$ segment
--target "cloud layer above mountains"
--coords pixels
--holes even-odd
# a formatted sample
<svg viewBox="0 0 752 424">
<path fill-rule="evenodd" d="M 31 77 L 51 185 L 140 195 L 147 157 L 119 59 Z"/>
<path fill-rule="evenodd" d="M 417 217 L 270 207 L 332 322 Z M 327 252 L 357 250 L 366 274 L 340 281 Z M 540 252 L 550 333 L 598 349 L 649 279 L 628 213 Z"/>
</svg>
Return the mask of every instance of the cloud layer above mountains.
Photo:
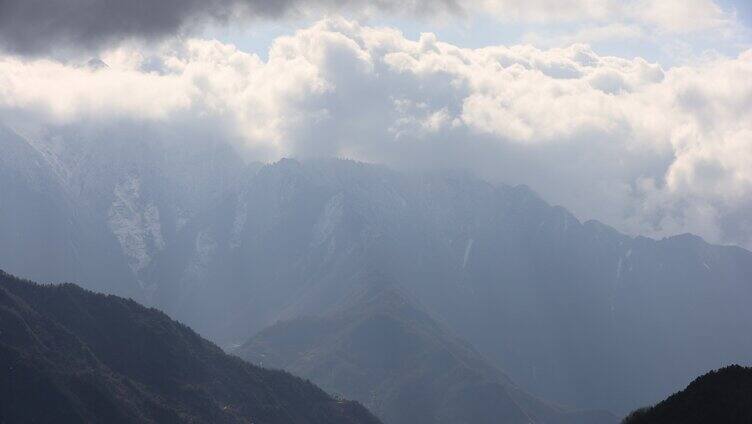
<svg viewBox="0 0 752 424">
<path fill-rule="evenodd" d="M 363 26 L 342 18 L 331 18 L 274 41 L 266 60 L 217 41 L 190 39 L 158 43 L 148 50 L 122 45 L 101 55 L 107 67 L 77 66 L 47 59 L 0 56 L 0 119 L 12 120 L 21 116 L 50 125 L 111 127 L 117 132 L 124 121 L 172 128 L 183 137 L 193 136 L 185 124 L 200 122 L 212 136 L 239 144 L 252 159 L 272 160 L 285 156 L 341 156 L 417 169 L 466 167 L 491 180 L 530 185 L 550 201 L 564 205 L 583 218 L 597 218 L 633 234 L 664 235 L 693 231 L 713 241 L 752 246 L 752 73 L 752 50 L 733 58 L 718 57 L 668 69 L 644 60 L 602 56 L 583 45 L 543 50 L 525 45 L 468 49 L 441 42 L 431 33 L 412 41 L 395 29 Z"/>
</svg>

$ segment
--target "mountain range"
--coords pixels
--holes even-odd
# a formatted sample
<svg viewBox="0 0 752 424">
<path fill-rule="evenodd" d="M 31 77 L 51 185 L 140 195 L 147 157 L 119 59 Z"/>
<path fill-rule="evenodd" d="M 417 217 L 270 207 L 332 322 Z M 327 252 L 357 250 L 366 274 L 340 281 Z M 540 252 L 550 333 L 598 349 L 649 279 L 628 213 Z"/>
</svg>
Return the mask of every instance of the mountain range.
<svg viewBox="0 0 752 424">
<path fill-rule="evenodd" d="M 738 336 L 751 332 L 752 253 L 738 247 L 712 245 L 688 233 L 660 240 L 625 235 L 597 221 L 581 221 L 562 207 L 549 205 L 528 188 L 487 182 L 461 171 L 410 173 L 381 166 L 336 159 L 284 160 L 271 164 L 245 163 L 231 147 L 212 140 L 188 145 L 163 133 L 153 139 L 108 139 L 106 134 L 85 134 L 57 128 L 42 136 L 4 127 L 0 132 L 0 189 L 7 201 L 0 210 L 0 268 L 39 281 L 76 281 L 86 288 L 129 297 L 163 310 L 231 352 L 276 324 L 316 317 L 317 321 L 354 308 L 369 284 L 360 276 L 371 268 L 390 278 L 402 293 L 450 334 L 462 338 L 490 369 L 501 370 L 520 387 L 545 400 L 579 409 L 607 409 L 619 415 L 657 401 L 686 385 L 693 377 L 728 363 L 748 364 L 752 354 L 752 339 Z M 297 368 L 297 361 L 278 364 Z"/>
</svg>

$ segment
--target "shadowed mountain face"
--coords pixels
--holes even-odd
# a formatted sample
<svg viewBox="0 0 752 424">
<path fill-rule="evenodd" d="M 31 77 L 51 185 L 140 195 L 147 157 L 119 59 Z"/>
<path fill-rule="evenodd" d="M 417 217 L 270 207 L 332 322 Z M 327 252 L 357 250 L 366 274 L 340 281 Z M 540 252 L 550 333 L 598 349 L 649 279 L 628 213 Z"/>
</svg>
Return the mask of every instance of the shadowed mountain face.
<svg viewBox="0 0 752 424">
<path fill-rule="evenodd" d="M 622 424 L 679 424 L 730 423 L 747 423 L 752 422 L 752 369 L 735 365 L 711 372 L 694 380 L 688 387 L 654 406 L 636 411 L 624 420 Z"/>
<path fill-rule="evenodd" d="M 77 281 L 85 287 L 134 298 L 153 305 L 156 288 L 149 277 L 156 258 L 175 245 L 175 240 L 187 222 L 214 206 L 229 192 L 235 192 L 238 175 L 254 167 L 244 165 L 228 146 L 214 143 L 148 142 L 135 138 L 101 140 L 96 134 L 84 134 L 58 128 L 52 137 L 30 140 L 0 125 L 0 191 L 6 201 L 0 209 L 0 266 L 19 275 L 39 281 Z"/>
<path fill-rule="evenodd" d="M 263 370 L 223 353 L 219 348 L 157 310 L 144 308 L 131 300 L 91 293 L 71 284 L 59 286 L 42 286 L 16 279 L 0 271 L 0 422 L 71 423 L 264 423 L 377 424 L 378 420 L 359 404 L 335 400 L 313 385 L 283 372 Z"/>
<path fill-rule="evenodd" d="M 260 333 L 237 350 L 237 354 L 252 362 L 287 370 L 310 379 L 328 390 L 362 402 L 388 424 L 511 423 L 556 423 L 601 424 L 614 423 L 619 420 L 607 413 L 585 412 L 570 412 L 547 404 L 527 394 L 512 383 L 508 377 L 489 364 L 467 344 L 453 336 L 410 302 L 396 287 L 382 279 L 371 277 L 364 292 L 354 298 L 350 306 L 322 317 L 299 318 L 278 323 Z"/>
<path fill-rule="evenodd" d="M 138 296 L 140 291 L 135 279 L 130 273 L 115 240 L 102 219 L 95 219 L 96 213 L 77 200 L 75 194 L 76 184 L 70 184 L 67 169 L 54 159 L 51 153 L 46 154 L 0 124 L 0 193 L 3 198 L 0 209 L 0 266 L 26 277 L 46 281 L 50 280 L 91 281 L 98 289 L 130 296 Z"/>
<path fill-rule="evenodd" d="M 52 280 L 75 279 L 86 287 L 130 296 L 166 311 L 224 346 L 235 346 L 275 322 L 342 309 L 364 288 L 357 276 L 365 269 L 376 269 L 400 282 L 400 289 L 418 302 L 453 333 L 461 336 L 523 388 L 546 399 L 581 408 L 607 409 L 621 414 L 666 397 L 695 376 L 728 363 L 748 363 L 752 355 L 752 338 L 737 337 L 752 331 L 752 254 L 742 248 L 713 246 L 689 234 L 661 240 L 628 237 L 598 222 L 580 222 L 563 208 L 548 205 L 527 188 L 494 185 L 460 173 L 405 174 L 378 166 L 338 160 L 283 161 L 265 166 L 243 164 L 230 150 L 210 143 L 191 147 L 169 142 L 135 143 L 123 139 L 101 144 L 69 134 L 63 143 L 25 139 L 5 130 L 4 139 L 13 140 L 19 158 L 2 162 L 0 186 L 19 198 L 0 207 L 1 266 L 15 273 Z M 1 142 L 0 151 L 12 144 Z"/>
</svg>

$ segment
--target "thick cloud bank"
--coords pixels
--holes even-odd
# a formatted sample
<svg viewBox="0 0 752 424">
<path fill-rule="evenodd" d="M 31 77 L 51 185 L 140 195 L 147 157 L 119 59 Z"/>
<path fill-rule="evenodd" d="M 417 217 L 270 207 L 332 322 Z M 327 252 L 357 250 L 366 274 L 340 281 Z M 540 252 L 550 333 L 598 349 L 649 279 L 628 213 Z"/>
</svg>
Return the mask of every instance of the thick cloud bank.
<svg viewBox="0 0 752 424">
<path fill-rule="evenodd" d="M 201 122 L 207 135 L 240 143 L 254 159 L 270 160 L 285 156 L 342 156 L 412 168 L 470 167 L 489 179 L 530 185 L 548 199 L 568 207 L 582 218 L 597 218 L 630 232 L 657 236 L 692 231 L 712 240 L 752 246 L 752 96 L 752 51 L 733 58 L 716 58 L 669 69 L 642 60 L 600 56 L 584 45 L 546 51 L 523 45 L 467 49 L 440 42 L 431 33 L 411 41 L 394 29 L 364 27 L 350 21 L 333 18 L 274 41 L 266 61 L 219 42 L 195 39 L 165 43 L 150 52 L 122 47 L 101 56 L 109 67 L 73 66 L 53 61 L 0 57 L 0 108 L 6 120 L 23 115 L 50 125 L 111 125 L 125 121 L 157 124 L 180 131 L 188 122 Z"/>
<path fill-rule="evenodd" d="M 390 0 L 382 0 L 374 2 L 363 0 L 169 0 L 147 1 L 97 0 L 0 0 L 0 46 L 16 53 L 44 53 L 54 48 L 92 49 L 129 38 L 152 39 L 183 32 L 193 32 L 208 22 L 220 22 L 287 17 L 306 14 L 313 11 L 320 12 L 347 10 L 362 12 L 373 11 L 414 15 L 426 15 L 446 13 L 461 13 L 461 7 L 452 0 L 413 0 L 405 2 Z"/>
</svg>

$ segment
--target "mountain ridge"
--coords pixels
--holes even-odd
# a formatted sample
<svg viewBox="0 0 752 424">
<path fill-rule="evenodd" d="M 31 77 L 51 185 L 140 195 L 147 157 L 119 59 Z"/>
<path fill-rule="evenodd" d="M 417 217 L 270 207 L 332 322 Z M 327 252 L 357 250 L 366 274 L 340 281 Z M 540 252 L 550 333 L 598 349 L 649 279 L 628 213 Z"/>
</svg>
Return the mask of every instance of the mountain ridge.
<svg viewBox="0 0 752 424">
<path fill-rule="evenodd" d="M 0 337 L 0 378 L 3 394 L 0 398 L 0 419 L 4 422 L 109 422 L 113 423 L 148 422 L 173 423 L 305 423 L 378 424 L 378 420 L 357 403 L 334 399 L 312 384 L 283 372 L 264 370 L 225 354 L 215 345 L 156 309 L 143 307 L 132 300 L 87 291 L 73 284 L 42 285 L 20 280 L 0 271 L 0 317 L 4 325 Z"/>
</svg>

